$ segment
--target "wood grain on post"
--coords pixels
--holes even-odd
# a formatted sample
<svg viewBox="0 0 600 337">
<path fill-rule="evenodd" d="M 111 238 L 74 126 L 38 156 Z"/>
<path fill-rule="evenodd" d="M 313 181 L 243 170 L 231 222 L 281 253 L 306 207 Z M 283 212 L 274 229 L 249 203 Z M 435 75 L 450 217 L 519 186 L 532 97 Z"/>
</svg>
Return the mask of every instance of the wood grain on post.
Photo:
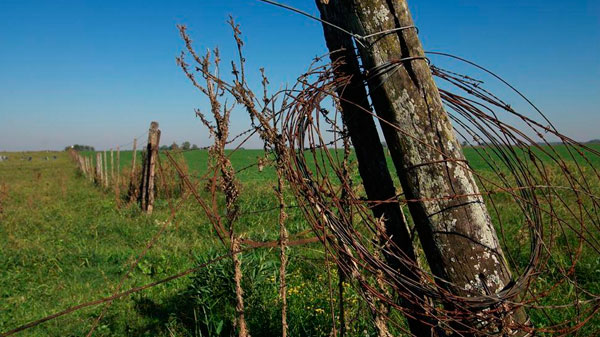
<svg viewBox="0 0 600 337">
<path fill-rule="evenodd" d="M 155 195 L 154 194 L 154 186 L 155 168 L 157 159 L 160 139 L 160 130 L 158 129 L 159 125 L 157 122 L 153 121 L 150 126 L 148 137 L 148 142 L 146 150 L 146 153 L 142 175 L 142 181 L 140 189 L 140 201 L 142 210 L 150 214 L 152 213 Z"/>
<path fill-rule="evenodd" d="M 367 70 L 366 75 L 372 101 L 377 114 L 385 121 L 380 123 L 407 201 L 412 200 L 408 205 L 432 272 L 440 278 L 439 285 L 459 296 L 495 295 L 511 282 L 512 277 L 491 220 L 472 173 L 466 162 L 461 148 L 442 102 L 416 31 L 406 0 L 353 0 L 349 1 L 331 0 L 329 6 L 344 6 L 346 15 L 343 19 L 347 29 L 362 36 L 374 35 L 360 41 L 359 50 L 363 64 Z M 524 323 L 527 317 L 522 310 L 513 313 L 513 322 Z M 476 322 L 462 322 L 474 329 Z"/>
</svg>

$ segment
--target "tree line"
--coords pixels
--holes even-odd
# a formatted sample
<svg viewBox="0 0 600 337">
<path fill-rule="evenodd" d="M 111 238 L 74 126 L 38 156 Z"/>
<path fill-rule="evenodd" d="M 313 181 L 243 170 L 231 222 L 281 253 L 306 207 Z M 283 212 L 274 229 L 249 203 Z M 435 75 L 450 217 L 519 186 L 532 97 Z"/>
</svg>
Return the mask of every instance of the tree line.
<svg viewBox="0 0 600 337">
<path fill-rule="evenodd" d="M 160 146 L 160 150 L 179 150 L 177 149 L 186 150 L 196 150 L 200 149 L 196 144 L 192 144 L 188 141 L 185 141 L 179 145 L 175 142 L 174 142 L 170 145 L 164 145 Z"/>
<path fill-rule="evenodd" d="M 75 145 L 66 146 L 64 150 L 67 151 L 71 149 L 77 151 L 95 151 L 95 149 L 93 146 L 77 144 L 73 144 Z"/>
</svg>

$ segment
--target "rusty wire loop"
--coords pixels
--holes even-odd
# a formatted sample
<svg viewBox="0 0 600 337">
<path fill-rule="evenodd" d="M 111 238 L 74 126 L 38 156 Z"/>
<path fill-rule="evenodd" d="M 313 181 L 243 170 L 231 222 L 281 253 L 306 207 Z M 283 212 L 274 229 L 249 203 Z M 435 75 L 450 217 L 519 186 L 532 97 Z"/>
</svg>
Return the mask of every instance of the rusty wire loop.
<svg viewBox="0 0 600 337">
<path fill-rule="evenodd" d="M 290 162 L 288 178 L 308 220 L 315 230 L 326 226 L 341 243 L 329 242 L 328 247 L 342 269 L 351 271 L 347 261 L 350 256 L 366 275 L 385 274 L 388 287 L 394 288 L 396 294 L 410 301 L 418 300 L 414 293 L 425 294 L 436 302 L 449 300 L 461 304 L 458 310 L 448 311 L 428 303 L 421 303 L 439 323 L 440 328 L 461 334 L 474 332 L 473 327 L 461 326 L 459 321 L 466 316 L 482 321 L 483 310 L 501 310 L 505 315 L 523 306 L 532 314 L 550 317 L 549 312 L 570 306 L 576 313 L 563 321 L 537 327 L 528 323 L 510 328 L 528 333 L 553 333 L 563 335 L 573 333 L 584 326 L 600 308 L 600 295 L 580 284 L 575 274 L 582 253 L 600 254 L 598 233 L 600 226 L 598 197 L 600 176 L 593 162 L 600 157 L 600 152 L 560 134 L 553 126 L 546 126 L 519 112 L 482 87 L 482 81 L 431 66 L 433 74 L 463 93 L 464 97 L 446 90 L 441 90 L 442 98 L 455 124 L 455 131 L 490 171 L 473 171 L 467 162 L 451 157 L 441 161 L 419 164 L 425 166 L 452 162 L 471 170 L 482 186 L 481 196 L 491 205 L 510 264 L 516 275 L 510 285 L 498 293 L 482 296 L 475 293 L 467 297 L 454 296 L 438 285 L 446 282 L 400 256 L 408 269 L 418 270 L 424 283 L 415 284 L 387 266 L 385 262 L 374 255 L 376 249 L 367 237 L 376 235 L 377 220 L 367 212 L 368 206 L 381 202 L 411 203 L 418 200 L 404 200 L 400 194 L 396 200 L 368 200 L 356 194 L 351 183 L 340 179 L 341 187 L 332 182 L 342 176 L 335 148 L 326 146 L 323 130 L 334 128 L 318 115 L 327 98 L 335 97 L 334 88 L 345 85 L 334 79 L 332 66 L 322 65 L 316 67 L 299 79 L 304 88 L 293 98 L 299 103 L 286 110 L 284 132 L 295 157 Z M 507 242 L 516 238 L 507 236 L 506 230 L 517 230 L 523 243 L 529 245 L 529 262 L 517 261 L 515 247 L 508 247 Z M 378 298 L 406 315 L 411 314 L 377 289 L 373 289 L 366 278 L 353 280 L 362 284 L 360 288 L 372 293 L 364 295 Z M 521 212 L 523 225 L 505 224 L 507 205 L 498 205 L 498 198 L 512 199 L 511 205 Z M 352 213 L 344 212 L 337 195 L 340 188 L 349 195 Z M 501 111 L 517 117 L 524 123 L 524 130 L 502 121 Z M 570 304 L 564 303 L 569 298 L 561 297 L 564 287 L 572 287 L 576 290 Z M 463 198 L 464 195 L 445 195 L 428 201 Z M 557 280 L 546 286 L 538 282 L 543 275 Z M 546 133 L 560 139 L 560 147 L 548 140 Z M 558 256 L 566 251 L 571 260 L 566 263 Z M 391 126 L 408 137 L 413 137 L 399 126 Z M 393 284 L 404 284 L 402 290 Z M 543 120 L 544 116 L 533 106 Z"/>
</svg>

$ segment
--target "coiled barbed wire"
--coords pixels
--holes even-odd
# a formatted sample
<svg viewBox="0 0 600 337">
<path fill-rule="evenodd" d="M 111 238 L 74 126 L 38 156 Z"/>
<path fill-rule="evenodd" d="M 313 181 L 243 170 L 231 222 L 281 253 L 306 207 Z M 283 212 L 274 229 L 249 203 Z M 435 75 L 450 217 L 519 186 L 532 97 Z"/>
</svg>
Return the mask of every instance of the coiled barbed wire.
<svg viewBox="0 0 600 337">
<path fill-rule="evenodd" d="M 340 267 L 350 275 L 363 275 L 354 279 L 365 298 L 375 298 L 405 315 L 415 315 L 380 288 L 373 286 L 373 279 L 383 276 L 385 287 L 394 289 L 393 293 L 407 301 L 415 301 L 438 322 L 437 328 L 461 334 L 470 333 L 480 334 L 483 326 L 503 326 L 490 312 L 501 312 L 501 318 L 524 306 L 534 321 L 510 329 L 527 333 L 571 334 L 585 326 L 600 308 L 600 298 L 596 281 L 581 282 L 577 273 L 583 255 L 599 256 L 599 210 L 600 174 L 594 164 L 600 157 L 598 151 L 559 133 L 533 104 L 538 119 L 518 112 L 484 87 L 482 81 L 430 65 L 432 72 L 441 82 L 449 83 L 453 90 L 439 90 L 457 132 L 476 161 L 483 165 L 481 172 L 471 169 L 468 163 L 454 160 L 472 171 L 481 186 L 481 195 L 488 205 L 515 278 L 508 286 L 496 294 L 481 295 L 474 292 L 468 297 L 454 295 L 438 285 L 448 281 L 438 279 L 423 266 L 402 256 L 397 256 L 406 269 L 415 271 L 422 281 L 419 285 L 390 267 L 381 256 L 381 251 L 395 255 L 400 249 L 392 249 L 393 241 L 387 240 L 388 247 L 381 247 L 375 238 L 381 234 L 378 219 L 373 218 L 369 207 L 384 202 L 410 203 L 400 193 L 395 200 L 367 200 L 355 189 L 359 184 L 344 179 L 338 145 L 327 146 L 330 142 L 326 130 L 342 130 L 341 123 L 321 116 L 325 106 L 337 108 L 326 100 L 337 99 L 335 89 L 346 84 L 335 79 L 334 72 L 336 65 L 318 64 L 299 79 L 300 87 L 294 95 L 294 102 L 284 113 L 284 134 L 295 156 L 289 160 L 287 177 L 308 221 L 316 232 L 330 231 L 336 239 L 326 245 Z M 518 127 L 503 121 L 508 116 L 516 117 L 524 125 Z M 440 304 L 445 301 L 459 304 L 452 310 L 445 310 Z M 350 208 L 342 207 L 341 190 L 349 200 Z M 449 199 L 464 197 L 459 194 L 438 197 Z M 465 318 L 480 325 L 464 326 Z M 396 130 L 410 137 L 401 126 L 394 126 Z M 508 223 L 508 219 L 516 219 L 518 214 L 520 223 Z M 415 294 L 426 294 L 426 301 Z M 566 317 L 560 321 L 554 320 L 555 316 Z M 559 143 L 553 142 L 550 137 L 558 139 Z M 519 240 L 521 245 L 510 244 Z"/>
</svg>

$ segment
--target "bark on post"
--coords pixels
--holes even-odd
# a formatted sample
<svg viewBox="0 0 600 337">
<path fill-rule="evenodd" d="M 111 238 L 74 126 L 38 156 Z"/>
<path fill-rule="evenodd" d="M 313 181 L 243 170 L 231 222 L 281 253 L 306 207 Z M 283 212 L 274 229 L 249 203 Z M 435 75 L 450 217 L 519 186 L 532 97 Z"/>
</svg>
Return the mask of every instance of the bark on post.
<svg viewBox="0 0 600 337">
<path fill-rule="evenodd" d="M 159 124 L 157 122 L 153 121 L 150 126 L 148 137 L 148 142 L 146 152 L 146 157 L 144 161 L 144 165 L 142 175 L 142 182 L 140 188 L 140 202 L 142 210 L 150 214 L 152 213 L 154 201 L 154 183 L 155 169 L 159 146 L 160 136 L 160 131 L 158 128 Z"/>
<path fill-rule="evenodd" d="M 357 57 L 351 37 L 345 33 L 324 23 L 323 25 L 324 35 L 332 61 L 342 61 L 336 70 L 336 78 L 348 84 L 338 88 L 343 121 L 347 128 L 353 144 L 357 158 L 359 171 L 365 191 L 369 200 L 384 200 L 393 199 L 396 193 L 392 178 L 388 169 L 383 147 L 373 119 Z M 403 257 L 416 262 L 415 255 L 405 218 L 400 207 L 397 203 L 383 203 L 372 208 L 374 216 L 379 219 L 383 216 L 386 236 L 392 239 L 393 244 L 385 248 L 389 251 L 384 252 L 387 262 L 394 268 L 416 284 L 420 281 L 418 275 L 404 267 L 398 257 Z M 414 318 L 407 317 L 411 332 L 416 335 L 431 335 L 431 321 L 428 326 L 425 322 L 430 320 L 424 314 L 422 305 L 416 305 L 405 300 L 401 303 L 410 311 Z M 322 0 L 315 0 L 320 12 L 321 18 L 338 26 L 344 24 L 346 15 L 337 1 L 331 1 L 327 4 Z M 402 290 L 406 290 L 408 286 L 398 282 L 397 287 Z M 416 302 L 424 302 L 423 296 L 415 295 L 419 297 Z M 413 293 L 416 289 L 410 289 Z"/>
<path fill-rule="evenodd" d="M 393 126 L 381 122 L 382 128 L 406 198 L 411 201 L 408 206 L 415 223 L 431 269 L 434 274 L 447 282 L 439 281 L 440 285 L 460 296 L 492 295 L 497 293 L 509 284 L 511 276 L 491 220 L 471 172 L 467 167 L 462 150 L 443 106 L 415 29 L 402 27 L 412 27 L 413 22 L 405 0 L 361 0 L 339 1 L 331 0 L 330 5 L 344 6 L 348 15 L 344 19 L 348 29 L 362 36 L 374 35 L 361 41 L 359 48 L 362 62 L 365 67 L 373 105 L 378 115 Z M 524 312 L 518 312 L 512 317 L 519 322 L 525 322 Z M 463 322 L 474 328 L 476 322 Z"/>
<path fill-rule="evenodd" d="M 132 161 L 130 177 L 129 194 L 130 198 L 130 202 L 132 202 L 137 199 L 137 194 L 136 177 L 137 177 L 136 170 L 137 172 L 136 165 L 136 159 L 137 151 L 136 153 L 137 142 L 137 138 L 134 138 L 133 142 L 132 157 Z"/>
</svg>

